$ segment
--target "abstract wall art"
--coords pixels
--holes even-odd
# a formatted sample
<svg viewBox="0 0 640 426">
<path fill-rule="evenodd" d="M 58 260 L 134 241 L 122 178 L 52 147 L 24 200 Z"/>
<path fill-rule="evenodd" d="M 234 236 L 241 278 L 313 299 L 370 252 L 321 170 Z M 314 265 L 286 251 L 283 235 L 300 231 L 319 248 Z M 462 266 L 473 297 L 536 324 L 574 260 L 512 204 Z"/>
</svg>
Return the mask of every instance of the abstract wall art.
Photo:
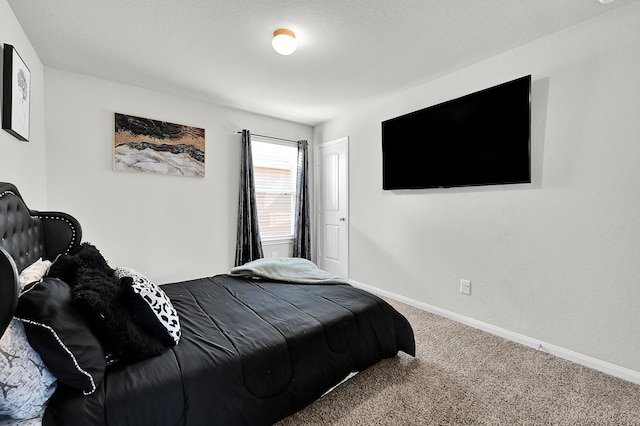
<svg viewBox="0 0 640 426">
<path fill-rule="evenodd" d="M 128 115 L 115 112 L 114 163 L 114 170 L 156 173 L 171 175 L 205 177 L 205 129 L 186 125 Z"/>
</svg>

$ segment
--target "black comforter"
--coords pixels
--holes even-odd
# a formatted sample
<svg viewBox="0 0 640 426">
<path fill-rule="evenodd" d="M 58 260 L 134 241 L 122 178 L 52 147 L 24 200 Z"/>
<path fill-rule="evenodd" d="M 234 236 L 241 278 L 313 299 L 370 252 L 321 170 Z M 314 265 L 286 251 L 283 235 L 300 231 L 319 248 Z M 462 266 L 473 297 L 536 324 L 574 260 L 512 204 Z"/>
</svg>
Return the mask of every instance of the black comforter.
<svg viewBox="0 0 640 426">
<path fill-rule="evenodd" d="M 179 345 L 157 357 L 126 366 L 112 366 L 96 393 L 83 397 L 77 391 L 60 386 L 47 407 L 44 425 L 269 425 L 305 407 L 353 371 L 361 371 L 383 359 L 394 356 L 399 350 L 415 355 L 414 333 L 406 319 L 380 298 L 347 285 L 305 285 L 261 281 L 221 275 L 213 277 L 162 286 L 180 315 L 182 337 Z"/>
</svg>

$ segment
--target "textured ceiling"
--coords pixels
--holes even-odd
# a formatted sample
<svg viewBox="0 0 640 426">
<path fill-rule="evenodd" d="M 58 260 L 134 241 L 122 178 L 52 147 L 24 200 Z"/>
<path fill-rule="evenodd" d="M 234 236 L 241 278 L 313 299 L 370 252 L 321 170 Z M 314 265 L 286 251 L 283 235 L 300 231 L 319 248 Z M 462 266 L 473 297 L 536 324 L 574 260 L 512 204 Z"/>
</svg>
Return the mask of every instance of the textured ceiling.
<svg viewBox="0 0 640 426">
<path fill-rule="evenodd" d="M 308 124 L 315 125 L 363 104 L 408 88 L 636 0 L 621 0 L 605 5 L 594 0 L 189 0 L 8 0 L 44 65 Z M 287 27 L 297 33 L 299 49 L 291 56 L 280 56 L 271 49 L 271 35 L 278 27 Z"/>
</svg>

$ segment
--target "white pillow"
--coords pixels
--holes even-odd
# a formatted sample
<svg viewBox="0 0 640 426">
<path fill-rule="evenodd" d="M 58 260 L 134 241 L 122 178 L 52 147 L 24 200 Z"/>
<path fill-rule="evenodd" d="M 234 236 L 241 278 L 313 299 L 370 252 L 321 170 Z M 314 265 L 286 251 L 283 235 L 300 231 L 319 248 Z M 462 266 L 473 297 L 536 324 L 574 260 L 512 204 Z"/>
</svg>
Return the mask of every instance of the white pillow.
<svg viewBox="0 0 640 426">
<path fill-rule="evenodd" d="M 40 281 L 45 275 L 48 271 L 53 262 L 45 260 L 40 259 L 28 266 L 20 273 L 19 278 L 20 290 L 22 291 L 26 285 L 33 282 Z"/>
<path fill-rule="evenodd" d="M 28 419 L 36 416 L 42 412 L 46 403 L 56 389 L 56 379 L 47 369 L 39 355 L 29 344 L 25 333 L 23 324 L 19 321 L 13 319 L 0 339 L 0 391 L 2 395 L 0 399 L 0 416 L 8 416 L 15 419 Z"/>
</svg>

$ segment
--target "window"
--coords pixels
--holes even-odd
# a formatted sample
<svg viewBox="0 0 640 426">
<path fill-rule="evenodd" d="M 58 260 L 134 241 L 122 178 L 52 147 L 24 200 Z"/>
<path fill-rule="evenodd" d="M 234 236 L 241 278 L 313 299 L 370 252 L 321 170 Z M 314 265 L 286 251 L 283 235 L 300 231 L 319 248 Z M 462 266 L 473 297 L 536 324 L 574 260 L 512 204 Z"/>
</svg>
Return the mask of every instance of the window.
<svg viewBox="0 0 640 426">
<path fill-rule="evenodd" d="M 263 241 L 293 238 L 294 217 L 297 170 L 297 145 L 271 142 L 256 136 L 252 136 L 252 154 L 256 197 L 260 234 Z"/>
</svg>

